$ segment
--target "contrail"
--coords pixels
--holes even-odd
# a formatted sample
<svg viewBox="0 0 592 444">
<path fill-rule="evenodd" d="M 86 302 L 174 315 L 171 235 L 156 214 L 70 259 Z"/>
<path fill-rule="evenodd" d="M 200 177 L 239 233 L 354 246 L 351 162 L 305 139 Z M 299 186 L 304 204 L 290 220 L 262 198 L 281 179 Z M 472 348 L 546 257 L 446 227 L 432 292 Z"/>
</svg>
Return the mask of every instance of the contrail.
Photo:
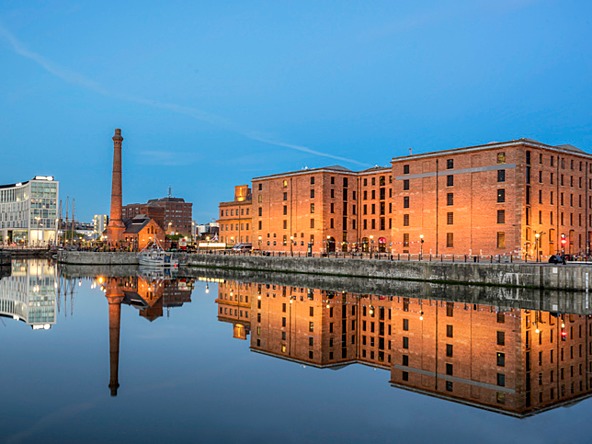
<svg viewBox="0 0 592 444">
<path fill-rule="evenodd" d="M 316 156 L 329 158 L 363 166 L 371 166 L 353 159 L 337 156 L 307 147 L 274 140 L 264 137 L 257 136 L 255 132 L 245 131 L 226 119 L 200 110 L 195 108 L 138 97 L 115 93 L 105 88 L 100 84 L 77 73 L 64 68 L 58 65 L 39 54 L 28 49 L 10 32 L 0 23 L 0 37 L 6 40 L 15 53 L 34 62 L 51 74 L 64 81 L 93 91 L 99 94 L 121 100 L 170 111 L 187 116 L 199 121 L 204 122 L 241 135 L 248 139 L 269 145 L 276 146 L 302 152 Z"/>
</svg>

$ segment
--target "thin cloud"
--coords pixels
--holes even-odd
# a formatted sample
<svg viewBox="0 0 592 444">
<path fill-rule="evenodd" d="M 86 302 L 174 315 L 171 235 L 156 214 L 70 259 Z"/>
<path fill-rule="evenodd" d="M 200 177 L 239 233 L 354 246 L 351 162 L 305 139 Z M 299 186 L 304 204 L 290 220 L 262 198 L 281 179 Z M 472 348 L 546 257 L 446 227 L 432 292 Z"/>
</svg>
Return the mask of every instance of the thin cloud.
<svg viewBox="0 0 592 444">
<path fill-rule="evenodd" d="M 361 166 L 366 167 L 371 165 L 364 163 L 355 160 L 318 151 L 312 149 L 304 146 L 296 145 L 277 141 L 254 135 L 255 134 L 245 134 L 245 136 L 253 140 L 270 145 L 278 146 L 314 155 L 322 157 L 330 158 L 336 160 L 343 161 L 355 164 Z"/>
<path fill-rule="evenodd" d="M 37 64 L 51 74 L 66 82 L 95 92 L 102 95 L 138 104 L 170 111 L 190 117 L 198 121 L 207 123 L 241 135 L 246 138 L 265 144 L 294 150 L 321 157 L 329 158 L 362 166 L 368 165 L 349 158 L 334 155 L 303 146 L 296 145 L 258 136 L 253 132 L 243 130 L 225 118 L 208 113 L 195 108 L 138 97 L 114 93 L 96 82 L 87 78 L 80 74 L 61 67 L 39 54 L 28 49 L 10 32 L 0 23 L 0 37 L 6 40 L 15 53 Z M 178 165 L 170 159 L 165 158 L 164 152 L 149 151 L 144 153 L 151 157 L 154 162 L 161 161 L 168 165 Z"/>
</svg>

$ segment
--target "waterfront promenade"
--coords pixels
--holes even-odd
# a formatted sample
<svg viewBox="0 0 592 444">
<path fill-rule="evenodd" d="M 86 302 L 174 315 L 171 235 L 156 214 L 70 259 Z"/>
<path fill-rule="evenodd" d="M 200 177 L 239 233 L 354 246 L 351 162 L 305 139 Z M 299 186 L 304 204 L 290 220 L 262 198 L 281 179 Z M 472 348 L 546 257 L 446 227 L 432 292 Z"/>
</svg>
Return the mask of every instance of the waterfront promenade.
<svg viewBox="0 0 592 444">
<path fill-rule="evenodd" d="M 311 257 L 283 255 L 273 256 L 246 254 L 225 254 L 220 253 L 197 254 L 177 253 L 183 268 L 216 269 L 332 276 L 367 278 L 454 284 L 550 289 L 569 291 L 588 291 L 592 274 L 592 266 L 584 263 L 577 263 L 566 265 L 557 265 L 542 263 L 505 263 L 477 261 L 470 262 L 399 260 L 392 258 Z M 138 265 L 137 253 L 110 252 L 60 251 L 57 258 L 60 263 L 79 265 Z"/>
</svg>

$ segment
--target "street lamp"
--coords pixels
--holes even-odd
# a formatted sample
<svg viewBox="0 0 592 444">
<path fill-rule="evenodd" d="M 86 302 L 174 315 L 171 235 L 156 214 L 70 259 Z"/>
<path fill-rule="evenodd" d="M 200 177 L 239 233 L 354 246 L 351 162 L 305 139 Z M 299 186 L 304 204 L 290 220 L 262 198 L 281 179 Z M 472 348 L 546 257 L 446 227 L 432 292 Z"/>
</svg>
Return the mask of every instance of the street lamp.
<svg viewBox="0 0 592 444">
<path fill-rule="evenodd" d="M 419 260 L 422 260 L 423 254 L 424 234 L 420 234 L 420 251 Z"/>
<path fill-rule="evenodd" d="M 372 256 L 373 252 L 374 236 L 372 235 L 368 236 L 370 237 L 370 242 L 371 244 L 370 249 L 370 253 Z"/>
<path fill-rule="evenodd" d="M 294 235 L 290 236 L 290 254 L 293 255 L 294 236 L 292 236 Z"/>
<path fill-rule="evenodd" d="M 262 237 L 260 234 L 258 237 L 258 243 L 259 249 L 261 252 Z"/>
<path fill-rule="evenodd" d="M 535 246 L 536 258 L 536 262 L 538 262 L 540 261 L 539 252 L 539 241 L 541 234 L 536 232 L 535 233 Z"/>
<path fill-rule="evenodd" d="M 326 251 L 327 255 L 329 254 L 330 246 L 330 242 L 331 236 L 327 235 L 327 244 Z"/>
</svg>

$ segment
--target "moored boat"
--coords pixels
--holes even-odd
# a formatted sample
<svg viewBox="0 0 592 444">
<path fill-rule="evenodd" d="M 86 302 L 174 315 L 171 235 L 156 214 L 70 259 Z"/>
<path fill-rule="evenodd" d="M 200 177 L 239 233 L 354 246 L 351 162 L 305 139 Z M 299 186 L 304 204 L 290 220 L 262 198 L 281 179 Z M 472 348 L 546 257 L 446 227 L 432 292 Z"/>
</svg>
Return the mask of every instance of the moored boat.
<svg viewBox="0 0 592 444">
<path fill-rule="evenodd" d="M 174 258 L 172 253 L 164 250 L 161 246 L 156 243 L 151 244 L 138 253 L 139 264 L 144 266 L 165 267 L 178 267 L 178 260 Z"/>
</svg>

